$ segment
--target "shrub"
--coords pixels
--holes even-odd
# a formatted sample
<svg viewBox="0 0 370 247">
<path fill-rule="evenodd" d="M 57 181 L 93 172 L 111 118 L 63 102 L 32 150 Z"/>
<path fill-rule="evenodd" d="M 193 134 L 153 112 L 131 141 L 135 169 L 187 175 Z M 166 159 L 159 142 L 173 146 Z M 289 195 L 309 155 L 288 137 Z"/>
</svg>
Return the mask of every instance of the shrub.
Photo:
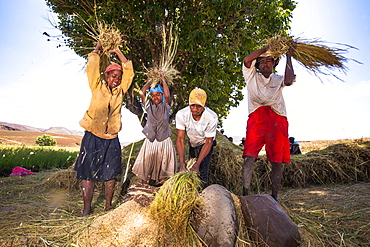
<svg viewBox="0 0 370 247">
<path fill-rule="evenodd" d="M 42 146 L 55 146 L 56 144 L 56 142 L 54 138 L 53 138 L 49 135 L 44 134 L 43 136 L 37 138 L 35 142 L 37 145 Z"/>
</svg>

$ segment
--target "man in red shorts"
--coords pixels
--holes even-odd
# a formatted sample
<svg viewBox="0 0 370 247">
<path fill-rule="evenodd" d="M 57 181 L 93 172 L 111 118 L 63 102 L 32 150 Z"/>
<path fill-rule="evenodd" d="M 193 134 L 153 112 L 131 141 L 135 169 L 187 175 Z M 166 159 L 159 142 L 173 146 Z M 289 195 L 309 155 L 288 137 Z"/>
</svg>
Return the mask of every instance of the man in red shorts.
<svg viewBox="0 0 370 247">
<path fill-rule="evenodd" d="M 286 54 L 286 64 L 284 76 L 274 74 L 273 70 L 279 62 L 279 58 L 275 59 L 268 53 L 268 46 L 254 51 L 244 58 L 243 68 L 242 71 L 247 85 L 248 95 L 248 107 L 249 115 L 247 125 L 246 137 L 243 154 L 244 162 L 242 170 L 243 180 L 243 195 L 248 195 L 254 166 L 252 165 L 256 159 L 260 150 L 265 145 L 267 160 L 271 163 L 272 167 L 271 177 L 272 181 L 272 197 L 277 201 L 278 192 L 281 182 L 283 170 L 282 163 L 290 163 L 290 145 L 288 137 L 288 123 L 286 115 L 286 108 L 282 93 L 282 89 L 286 86 L 291 86 L 295 79 L 291 58 L 294 50 L 291 48 Z"/>
</svg>

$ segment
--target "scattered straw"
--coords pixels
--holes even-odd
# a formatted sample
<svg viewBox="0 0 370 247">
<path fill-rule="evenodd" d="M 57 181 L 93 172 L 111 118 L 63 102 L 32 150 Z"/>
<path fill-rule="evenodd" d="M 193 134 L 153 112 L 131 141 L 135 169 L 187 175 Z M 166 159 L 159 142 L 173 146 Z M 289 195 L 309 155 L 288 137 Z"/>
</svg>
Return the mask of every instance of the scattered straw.
<svg viewBox="0 0 370 247">
<path fill-rule="evenodd" d="M 293 164 L 285 166 L 283 188 L 279 196 L 282 207 L 298 226 L 304 241 L 301 246 L 369 246 L 370 219 L 369 196 L 370 185 L 369 181 L 370 167 L 370 138 L 362 138 L 355 140 L 341 140 L 334 146 L 331 140 L 328 144 L 320 142 L 300 143 L 305 155 L 292 156 Z M 23 177 L 0 177 L 0 246 L 76 246 L 76 239 L 96 218 L 100 214 L 106 214 L 104 210 L 104 192 L 101 197 L 95 193 L 93 203 L 94 213 L 88 217 L 79 217 L 83 205 L 80 190 L 56 190 L 60 187 L 67 188 L 57 178 L 50 180 L 55 182 L 54 186 L 46 186 L 44 182 L 56 172 L 40 172 L 35 175 Z M 255 164 L 255 178 L 258 178 L 261 184 L 268 184 L 270 170 L 265 170 L 271 166 L 265 161 L 265 156 L 261 156 Z M 217 136 L 218 145 L 214 149 L 222 149 L 224 145 L 234 145 L 236 156 L 241 157 L 242 150 L 230 142 L 223 136 Z M 158 230 L 157 238 L 163 237 L 166 244 L 172 239 L 174 234 L 170 232 L 165 236 Z M 241 234 L 238 240 L 243 240 L 246 246 L 259 246 L 252 242 L 248 244 L 246 234 Z M 226 161 L 222 162 L 221 158 L 224 153 L 220 153 L 217 166 L 232 164 Z M 239 172 L 234 171 L 235 181 L 241 173 L 241 164 L 238 165 Z M 235 202 L 240 227 L 241 211 Z M 222 179 L 217 179 L 221 184 L 226 184 L 227 176 Z M 211 168 L 217 178 L 223 174 Z M 138 237 L 147 238 L 146 233 L 138 232 Z M 124 147 L 123 158 L 127 156 L 130 147 L 126 147 L 127 154 Z M 72 175 L 66 175 L 64 179 L 68 182 Z M 140 151 L 139 147 L 134 151 L 135 155 Z M 123 219 L 114 215 L 112 219 Z M 337 183 L 351 183 L 344 186 Z M 132 211 L 128 210 L 127 215 L 132 215 Z M 341 164 L 339 169 L 334 163 Z M 312 184 L 321 184 L 314 188 Z M 177 246 L 175 245 L 156 245 L 160 246 Z M 155 222 L 163 223 L 162 219 Z M 240 180 L 238 188 L 242 187 Z M 157 230 L 151 227 L 152 232 Z M 190 246 L 185 243 L 181 246 Z M 173 214 L 182 212 L 178 210 Z M 313 153 L 312 148 L 317 148 Z M 268 188 L 262 187 L 263 191 Z"/>
<path fill-rule="evenodd" d="M 201 243 L 196 233 L 190 224 L 193 210 L 200 205 L 199 191 L 201 187 L 201 182 L 197 172 L 179 172 L 164 183 L 155 198 L 150 207 L 151 214 L 159 221 L 164 223 L 169 231 L 174 234 L 174 236 L 180 244 L 178 245 L 191 246 L 201 246 Z"/>
<path fill-rule="evenodd" d="M 321 186 L 311 187 L 303 189 L 292 189 L 282 194 L 283 202 L 282 207 L 289 215 L 298 226 L 302 236 L 303 242 L 301 246 L 369 246 L 370 242 L 369 236 L 370 228 L 370 207 L 369 202 L 370 198 L 368 192 L 370 187 L 370 183 L 359 183 L 350 185 Z"/>
</svg>

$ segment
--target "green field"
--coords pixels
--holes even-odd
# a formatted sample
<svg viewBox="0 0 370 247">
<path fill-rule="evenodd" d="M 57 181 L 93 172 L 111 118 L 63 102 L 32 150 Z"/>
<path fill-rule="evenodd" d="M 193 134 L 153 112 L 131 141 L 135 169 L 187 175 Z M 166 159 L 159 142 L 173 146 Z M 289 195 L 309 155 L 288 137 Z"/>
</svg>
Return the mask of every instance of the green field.
<svg viewBox="0 0 370 247">
<path fill-rule="evenodd" d="M 18 146 L 0 145 L 0 176 L 7 176 L 12 172 L 13 168 L 17 166 L 36 172 L 48 170 L 55 168 L 66 168 L 72 165 L 75 161 L 77 157 L 78 153 L 78 148 L 68 148 L 46 147 Z"/>
</svg>

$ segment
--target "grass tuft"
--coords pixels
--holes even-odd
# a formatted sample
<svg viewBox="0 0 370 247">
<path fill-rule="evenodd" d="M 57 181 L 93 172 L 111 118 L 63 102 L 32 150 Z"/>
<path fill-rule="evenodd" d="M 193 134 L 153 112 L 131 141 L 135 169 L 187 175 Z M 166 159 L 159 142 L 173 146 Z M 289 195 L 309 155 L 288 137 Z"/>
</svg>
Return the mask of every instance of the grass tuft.
<svg viewBox="0 0 370 247">
<path fill-rule="evenodd" d="M 201 204 L 199 196 L 199 191 L 201 188 L 201 182 L 197 172 L 179 172 L 165 182 L 158 192 L 150 206 L 150 212 L 158 221 L 162 222 L 166 225 L 166 229 L 173 234 L 176 239 L 185 246 L 202 246 L 200 240 L 190 224 L 193 210 Z"/>
</svg>

